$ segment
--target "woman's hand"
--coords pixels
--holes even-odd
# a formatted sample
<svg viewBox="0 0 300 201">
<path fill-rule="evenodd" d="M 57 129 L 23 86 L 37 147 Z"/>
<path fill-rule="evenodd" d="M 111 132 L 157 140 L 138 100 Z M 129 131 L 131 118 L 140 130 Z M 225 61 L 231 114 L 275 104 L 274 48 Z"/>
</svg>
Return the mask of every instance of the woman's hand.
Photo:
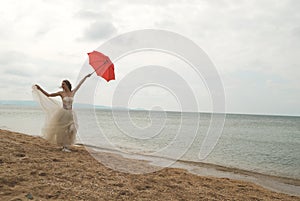
<svg viewBox="0 0 300 201">
<path fill-rule="evenodd" d="M 36 84 L 35 86 L 36 86 L 39 91 L 41 88 L 40 86 Z"/>
<path fill-rule="evenodd" d="M 85 76 L 86 78 L 90 77 L 93 73 L 91 73 Z"/>
</svg>

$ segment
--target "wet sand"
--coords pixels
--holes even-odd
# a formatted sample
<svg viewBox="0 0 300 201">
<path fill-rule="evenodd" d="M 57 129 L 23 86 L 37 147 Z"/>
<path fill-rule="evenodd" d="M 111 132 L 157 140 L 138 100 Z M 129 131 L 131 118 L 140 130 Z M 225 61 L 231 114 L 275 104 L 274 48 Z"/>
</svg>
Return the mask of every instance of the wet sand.
<svg viewBox="0 0 300 201">
<path fill-rule="evenodd" d="M 272 191 L 250 182 L 236 180 L 225 178 L 219 178 L 211 176 L 199 176 L 188 172 L 187 170 L 179 168 L 166 168 L 157 170 L 156 167 L 151 165 L 146 161 L 125 158 L 118 154 L 103 152 L 93 152 L 93 157 L 83 146 L 74 146 L 71 153 L 62 152 L 60 147 L 50 144 L 41 138 L 4 130 L 0 130 L 0 147 L 1 151 L 0 162 L 0 200 L 7 200 L 114 200 L 227 200 L 300 200 L 300 197 Z M 125 173 L 129 169 L 134 171 L 134 167 L 140 169 L 153 173 L 141 174 Z M 122 167 L 124 170 L 117 171 L 117 167 Z M 110 164 L 111 168 L 104 165 L 105 163 Z M 101 164 L 96 160 L 97 156 Z"/>
</svg>

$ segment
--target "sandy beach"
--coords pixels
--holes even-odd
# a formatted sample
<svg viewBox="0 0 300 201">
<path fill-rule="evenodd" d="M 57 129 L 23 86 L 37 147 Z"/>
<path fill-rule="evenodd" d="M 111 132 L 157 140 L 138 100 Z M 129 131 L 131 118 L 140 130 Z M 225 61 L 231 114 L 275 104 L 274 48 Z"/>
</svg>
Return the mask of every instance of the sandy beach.
<svg viewBox="0 0 300 201">
<path fill-rule="evenodd" d="M 4 130 L 0 130 L 1 137 L 0 142 L 1 155 L 0 160 L 0 199 L 3 200 L 287 200 L 300 200 L 300 197 L 285 194 L 271 191 L 252 183 L 225 178 L 207 177 L 194 175 L 190 173 L 186 170 L 177 168 L 167 168 L 146 174 L 133 174 L 116 171 L 107 167 L 95 160 L 83 146 L 74 146 L 71 153 L 62 152 L 60 147 L 50 144 L 42 138 Z M 131 159 L 126 159 L 119 155 L 110 153 L 98 152 L 99 156 L 103 159 L 113 161 L 118 164 L 124 164 L 124 169 L 131 164 L 139 164 L 138 168 L 153 168 L 145 161 L 139 161 Z"/>
</svg>

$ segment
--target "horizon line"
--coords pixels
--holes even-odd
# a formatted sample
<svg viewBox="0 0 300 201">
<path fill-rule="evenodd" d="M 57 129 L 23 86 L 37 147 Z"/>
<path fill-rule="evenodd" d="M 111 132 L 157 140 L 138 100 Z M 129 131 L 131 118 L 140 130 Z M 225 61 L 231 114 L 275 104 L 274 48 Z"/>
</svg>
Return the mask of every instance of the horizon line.
<svg viewBox="0 0 300 201">
<path fill-rule="evenodd" d="M 262 113 L 251 113 L 231 112 L 223 112 L 225 113 L 206 111 L 188 111 L 168 110 L 162 110 L 164 111 L 158 110 L 154 110 L 142 108 L 129 108 L 120 106 L 112 107 L 114 106 L 99 105 L 84 103 L 74 103 L 75 106 L 91 106 L 95 108 L 96 109 L 113 109 L 126 110 L 145 111 L 164 112 L 176 112 L 181 113 L 179 112 L 186 113 L 195 113 L 214 114 L 233 115 L 243 115 L 270 116 L 277 116 L 296 117 L 300 117 L 300 114 L 276 114 L 266 113 L 268 114 Z M 28 102 L 33 103 L 35 104 L 29 105 L 26 106 L 38 106 L 38 104 L 36 101 L 32 100 L 0 100 L 0 105 L 19 105 L 21 106 L 23 104 L 16 104 L 19 102 Z M 81 109 L 85 109 L 83 108 L 78 108 Z"/>
</svg>

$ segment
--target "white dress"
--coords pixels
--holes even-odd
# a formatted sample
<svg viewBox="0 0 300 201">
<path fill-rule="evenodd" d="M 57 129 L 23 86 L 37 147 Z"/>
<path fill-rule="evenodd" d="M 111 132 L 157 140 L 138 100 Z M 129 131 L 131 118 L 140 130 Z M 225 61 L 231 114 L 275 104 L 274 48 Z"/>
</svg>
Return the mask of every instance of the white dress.
<svg viewBox="0 0 300 201">
<path fill-rule="evenodd" d="M 78 128 L 77 118 L 75 113 L 72 109 L 73 97 L 63 97 L 63 108 L 60 103 L 46 96 L 39 90 L 33 85 L 33 94 L 34 98 L 38 101 L 43 110 L 45 111 L 46 115 L 45 125 L 42 129 L 42 136 L 47 140 L 52 143 L 54 143 L 60 146 L 68 146 L 74 144 L 76 139 L 76 135 Z"/>
</svg>

